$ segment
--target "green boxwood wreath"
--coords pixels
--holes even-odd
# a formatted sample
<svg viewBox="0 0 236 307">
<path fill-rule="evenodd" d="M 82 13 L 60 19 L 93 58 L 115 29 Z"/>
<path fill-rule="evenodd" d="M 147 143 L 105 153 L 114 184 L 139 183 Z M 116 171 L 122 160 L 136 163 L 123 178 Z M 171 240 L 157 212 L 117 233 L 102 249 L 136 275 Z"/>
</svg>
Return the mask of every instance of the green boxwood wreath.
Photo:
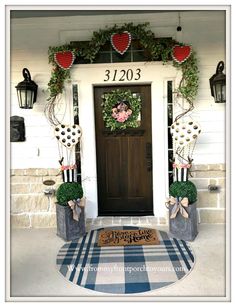
<svg viewBox="0 0 236 307">
<path fill-rule="evenodd" d="M 189 181 L 184 182 L 180 182 L 176 181 L 171 184 L 169 190 L 170 195 L 174 197 L 180 197 L 182 198 L 187 197 L 189 201 L 190 204 L 194 203 L 197 199 L 197 191 L 196 187 L 193 182 Z"/>
<path fill-rule="evenodd" d="M 106 127 L 111 129 L 111 131 L 118 129 L 135 128 L 139 125 L 137 121 L 139 114 L 141 110 L 141 98 L 138 96 L 134 97 L 131 91 L 129 90 L 122 90 L 118 89 L 110 92 L 102 96 L 103 99 L 102 108 L 103 119 Z M 128 118 L 128 119 L 123 122 L 119 122 L 114 118 L 112 116 L 112 110 L 119 102 L 125 102 L 129 107 L 131 109 L 132 113 Z"/>
</svg>

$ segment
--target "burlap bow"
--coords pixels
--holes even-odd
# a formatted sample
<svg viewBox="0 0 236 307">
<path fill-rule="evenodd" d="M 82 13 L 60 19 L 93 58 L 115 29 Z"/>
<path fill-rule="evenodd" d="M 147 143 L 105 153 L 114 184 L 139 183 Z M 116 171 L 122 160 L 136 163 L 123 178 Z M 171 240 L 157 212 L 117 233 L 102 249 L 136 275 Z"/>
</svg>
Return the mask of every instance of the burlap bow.
<svg viewBox="0 0 236 307">
<path fill-rule="evenodd" d="M 68 201 L 68 203 L 71 209 L 72 209 L 73 215 L 73 219 L 77 221 L 79 221 L 79 219 L 81 212 L 81 208 L 82 206 L 80 204 L 80 199 L 76 200 L 72 200 Z"/>
<path fill-rule="evenodd" d="M 166 203 L 173 206 L 173 210 L 172 208 L 170 219 L 174 219 L 177 215 L 179 211 L 180 213 L 184 218 L 188 218 L 189 216 L 189 215 L 185 208 L 188 207 L 189 202 L 187 197 L 182 198 L 184 199 L 179 198 L 181 197 L 177 198 L 171 196 L 167 201 Z"/>
</svg>

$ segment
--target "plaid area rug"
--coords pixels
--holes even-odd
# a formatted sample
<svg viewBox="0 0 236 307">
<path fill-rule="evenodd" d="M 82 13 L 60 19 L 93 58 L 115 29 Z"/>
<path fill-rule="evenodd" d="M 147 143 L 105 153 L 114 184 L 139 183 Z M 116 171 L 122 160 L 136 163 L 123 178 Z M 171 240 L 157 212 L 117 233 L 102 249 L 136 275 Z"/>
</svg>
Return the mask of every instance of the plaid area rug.
<svg viewBox="0 0 236 307">
<path fill-rule="evenodd" d="M 194 264 L 194 257 L 190 246 L 184 241 L 169 237 L 167 233 L 162 231 L 157 231 L 160 242 L 159 245 L 114 246 L 104 247 L 99 247 L 97 243 L 100 230 L 109 229 L 119 229 L 123 230 L 132 229 L 142 229 L 142 227 L 124 226 L 116 227 L 102 228 L 91 231 L 79 240 L 64 244 L 58 253 L 56 262 L 59 272 L 68 280 L 82 287 L 100 292 L 116 294 L 132 294 L 154 290 L 173 284 L 181 279 L 190 272 Z"/>
</svg>

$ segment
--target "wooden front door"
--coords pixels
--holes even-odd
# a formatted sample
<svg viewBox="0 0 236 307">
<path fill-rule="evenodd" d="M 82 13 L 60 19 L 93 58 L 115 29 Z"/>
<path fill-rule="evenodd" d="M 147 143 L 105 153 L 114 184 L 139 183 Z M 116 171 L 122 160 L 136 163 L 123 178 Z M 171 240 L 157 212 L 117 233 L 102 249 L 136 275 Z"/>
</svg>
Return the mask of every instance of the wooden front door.
<svg viewBox="0 0 236 307">
<path fill-rule="evenodd" d="M 95 118 L 96 132 L 97 181 L 98 183 L 98 216 L 106 215 L 110 216 L 137 215 L 153 215 L 152 169 L 152 148 L 151 125 L 151 85 L 137 85 L 135 86 L 118 86 L 96 87 L 94 89 Z M 142 104 L 140 120 L 140 127 L 113 131 L 105 127 L 102 115 L 102 95 L 118 88 L 130 91 L 141 97 Z"/>
</svg>

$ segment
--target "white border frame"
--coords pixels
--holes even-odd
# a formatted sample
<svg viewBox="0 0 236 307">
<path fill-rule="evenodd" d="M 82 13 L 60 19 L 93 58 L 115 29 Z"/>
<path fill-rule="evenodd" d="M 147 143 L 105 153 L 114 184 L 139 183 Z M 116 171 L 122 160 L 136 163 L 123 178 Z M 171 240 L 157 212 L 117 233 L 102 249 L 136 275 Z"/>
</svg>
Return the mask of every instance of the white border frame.
<svg viewBox="0 0 236 307">
<path fill-rule="evenodd" d="M 5 302 L 13 301 L 32 302 L 46 302 L 91 301 L 144 301 L 165 301 L 173 302 L 180 301 L 191 302 L 196 301 L 227 302 L 231 301 L 231 293 L 230 288 L 231 284 L 231 253 L 236 251 L 230 249 L 231 243 L 231 212 L 230 208 L 231 194 L 231 165 L 232 167 L 236 164 L 231 161 L 231 150 L 235 149 L 231 146 L 231 114 L 235 106 L 228 105 L 226 108 L 226 116 L 227 120 L 226 131 L 226 148 L 227 146 L 226 159 L 227 166 L 226 175 L 226 187 L 228 192 L 226 202 L 226 293 L 226 297 L 196 297 L 192 296 L 186 297 L 147 297 L 149 296 L 141 297 L 106 297 L 74 297 L 37 297 L 31 298 L 29 297 L 13 298 L 10 295 L 10 213 L 9 184 L 10 180 L 9 167 L 10 159 L 5 159 L 5 156 L 9 157 L 10 151 L 9 136 L 9 122 L 6 126 L 6 145 L 6 152 L 2 152 L 2 161 L 6 161 L 5 168 L 6 172 L 5 181 L 6 186 L 5 193 L 6 207 L 5 214 L 1 214 L 3 231 L 1 233 L 2 238 L 5 239 L 5 244 L 6 250 L 5 259 L 2 263 L 2 271 L 5 271 L 5 281 L 2 273 L 1 288 L 1 298 L 5 297 Z M 231 80 L 230 67 L 235 64 L 234 58 L 230 59 L 231 51 L 231 22 L 231 11 L 232 1 L 207 1 L 199 1 L 195 4 L 189 5 L 189 1 L 183 1 L 175 5 L 171 0 L 159 1 L 159 5 L 153 5 L 153 1 L 147 3 L 139 9 L 155 9 L 178 10 L 181 4 L 181 10 L 226 10 L 226 40 L 227 48 L 226 52 L 227 56 L 226 64 L 227 68 L 227 96 L 231 99 L 231 89 L 230 84 Z M 41 5 L 29 5 L 32 1 L 24 1 L 20 6 L 12 5 L 7 6 L 7 0 L 1 2 L 1 21 L 3 25 L 2 29 L 5 29 L 6 40 L 5 42 L 6 46 L 5 55 L 1 59 L 3 68 L 5 65 L 5 74 L 6 80 L 5 87 L 1 82 L 5 96 L 5 101 L 10 101 L 9 89 L 8 85 L 10 81 L 10 51 L 10 40 L 9 21 L 10 9 L 56 9 L 64 10 L 69 5 L 77 4 L 77 1 L 68 1 L 64 6 L 59 6 L 49 3 L 49 1 L 41 0 Z M 93 5 L 95 6 L 86 6 L 80 7 L 85 3 L 80 3 L 80 6 L 69 7 L 69 9 L 99 9 L 99 6 L 95 5 L 88 0 L 85 5 Z M 5 114 L 1 111 L 2 123 L 5 123 L 4 114 L 8 119 L 9 113 L 9 106 L 6 102 L 5 107 Z M 125 1 L 124 4 L 132 6 L 130 9 L 138 9 Z M 232 121 L 232 129 L 235 128 L 235 121 Z M 4 192 L 1 197 L 4 203 Z M 232 44 L 233 52 L 236 47 Z M 114 9 L 122 8 L 120 5 Z M 118 3 L 123 4 L 121 0 Z M 235 222 L 232 226 L 235 227 Z M 232 281 L 235 282 L 235 277 Z M 107 5 L 106 7 L 112 8 Z M 232 17 L 232 23 L 234 22 Z"/>
</svg>

